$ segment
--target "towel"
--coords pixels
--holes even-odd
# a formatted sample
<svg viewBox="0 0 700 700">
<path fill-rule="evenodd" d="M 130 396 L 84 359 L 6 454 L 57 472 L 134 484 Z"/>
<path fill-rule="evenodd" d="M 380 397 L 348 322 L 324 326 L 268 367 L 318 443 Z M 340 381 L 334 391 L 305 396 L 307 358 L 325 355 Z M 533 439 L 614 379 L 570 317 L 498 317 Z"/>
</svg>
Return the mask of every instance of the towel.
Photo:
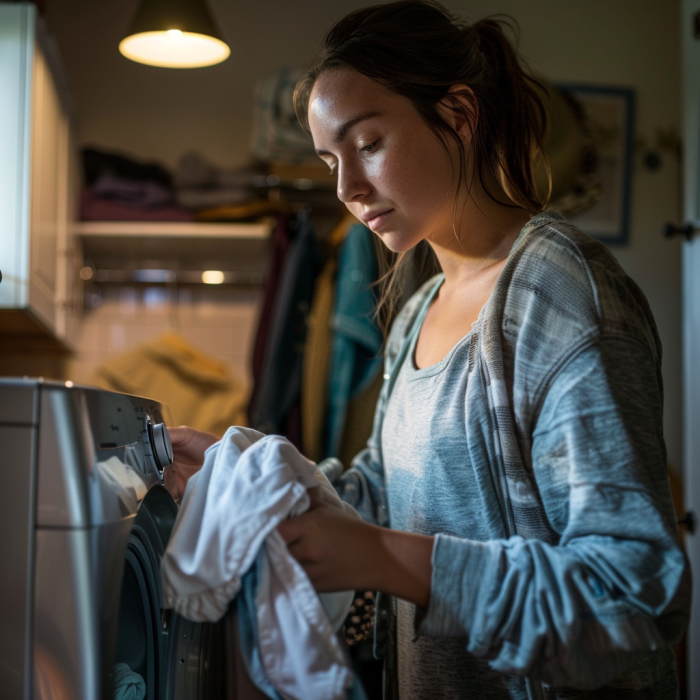
<svg viewBox="0 0 700 700">
<path fill-rule="evenodd" d="M 146 685 L 144 679 L 137 673 L 132 671 L 128 665 L 124 663 L 117 663 L 114 668 L 114 681 L 115 685 L 114 700 L 143 700 L 146 696 Z"/>
<path fill-rule="evenodd" d="M 249 428 L 229 427 L 222 440 L 206 450 L 203 468 L 189 480 L 171 538 L 162 561 L 161 570 L 166 605 L 192 621 L 215 621 L 221 618 L 242 587 L 243 577 L 255 566 L 256 584 L 250 591 L 255 609 L 257 633 L 253 642 L 267 678 L 282 697 L 291 700 L 344 700 L 354 680 L 348 662 L 335 633 L 342 625 L 354 598 L 354 591 L 318 595 L 299 563 L 290 554 L 276 527 L 283 519 L 303 513 L 309 506 L 308 488 L 320 487 L 319 496 L 328 503 L 358 517 L 354 510 L 340 499 L 322 472 L 282 436 L 267 436 Z"/>
</svg>

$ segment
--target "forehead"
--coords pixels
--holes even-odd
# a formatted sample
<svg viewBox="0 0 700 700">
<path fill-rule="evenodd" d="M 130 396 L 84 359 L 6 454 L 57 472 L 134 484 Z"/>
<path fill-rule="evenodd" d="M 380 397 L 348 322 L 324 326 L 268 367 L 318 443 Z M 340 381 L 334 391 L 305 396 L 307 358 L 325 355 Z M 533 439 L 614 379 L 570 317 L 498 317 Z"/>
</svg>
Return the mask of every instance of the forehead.
<svg viewBox="0 0 700 700">
<path fill-rule="evenodd" d="M 324 72 L 318 77 L 310 94 L 308 113 L 309 124 L 314 138 L 323 134 L 328 130 L 332 131 L 340 127 L 343 123 L 359 114 L 370 112 L 390 113 L 400 107 L 401 100 L 408 106 L 408 101 L 392 93 L 371 79 L 355 71 L 348 69 L 337 69 Z"/>
</svg>

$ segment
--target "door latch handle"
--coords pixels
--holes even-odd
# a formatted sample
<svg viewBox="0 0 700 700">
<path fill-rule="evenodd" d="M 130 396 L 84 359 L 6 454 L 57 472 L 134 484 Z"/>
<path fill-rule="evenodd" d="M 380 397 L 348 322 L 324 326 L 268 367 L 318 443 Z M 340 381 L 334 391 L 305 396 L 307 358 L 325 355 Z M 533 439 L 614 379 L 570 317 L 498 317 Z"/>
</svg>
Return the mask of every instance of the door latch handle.
<svg viewBox="0 0 700 700">
<path fill-rule="evenodd" d="M 683 235 L 688 242 L 692 241 L 693 234 L 697 229 L 696 227 L 689 223 L 683 226 L 678 226 L 671 223 L 664 224 L 663 233 L 663 237 L 669 239 L 677 235 Z"/>
<path fill-rule="evenodd" d="M 693 510 L 689 510 L 685 513 L 684 517 L 678 520 L 678 525 L 685 527 L 688 534 L 692 535 L 696 532 L 697 526 L 697 516 Z"/>
</svg>

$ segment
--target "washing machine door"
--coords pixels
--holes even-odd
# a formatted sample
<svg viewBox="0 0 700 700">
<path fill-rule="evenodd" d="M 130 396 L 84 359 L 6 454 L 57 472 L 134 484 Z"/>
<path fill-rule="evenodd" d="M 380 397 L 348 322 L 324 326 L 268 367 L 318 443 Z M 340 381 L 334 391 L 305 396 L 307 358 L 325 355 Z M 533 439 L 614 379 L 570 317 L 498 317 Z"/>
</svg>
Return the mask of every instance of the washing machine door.
<svg viewBox="0 0 700 700">
<path fill-rule="evenodd" d="M 225 641 L 225 620 L 219 623 L 193 623 L 164 607 L 159 567 L 177 514 L 177 506 L 165 487 L 157 485 L 150 489 L 140 506 L 128 539 L 124 562 L 116 650 L 116 676 L 126 683 L 138 680 L 128 672 L 137 674 L 145 681 L 146 700 L 219 700 L 227 697 L 225 672 L 227 652 Z"/>
</svg>

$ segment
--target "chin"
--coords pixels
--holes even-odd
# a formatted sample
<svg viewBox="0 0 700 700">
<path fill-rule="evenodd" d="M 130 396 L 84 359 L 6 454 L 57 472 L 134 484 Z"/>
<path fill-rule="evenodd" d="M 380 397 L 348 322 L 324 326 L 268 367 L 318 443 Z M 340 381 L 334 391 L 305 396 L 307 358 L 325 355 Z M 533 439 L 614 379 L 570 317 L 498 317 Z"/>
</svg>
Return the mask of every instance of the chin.
<svg viewBox="0 0 700 700">
<path fill-rule="evenodd" d="M 408 238 L 397 233 L 386 233 L 382 232 L 377 234 L 382 242 L 391 252 L 399 254 L 407 252 L 417 245 L 421 239 Z"/>
</svg>

